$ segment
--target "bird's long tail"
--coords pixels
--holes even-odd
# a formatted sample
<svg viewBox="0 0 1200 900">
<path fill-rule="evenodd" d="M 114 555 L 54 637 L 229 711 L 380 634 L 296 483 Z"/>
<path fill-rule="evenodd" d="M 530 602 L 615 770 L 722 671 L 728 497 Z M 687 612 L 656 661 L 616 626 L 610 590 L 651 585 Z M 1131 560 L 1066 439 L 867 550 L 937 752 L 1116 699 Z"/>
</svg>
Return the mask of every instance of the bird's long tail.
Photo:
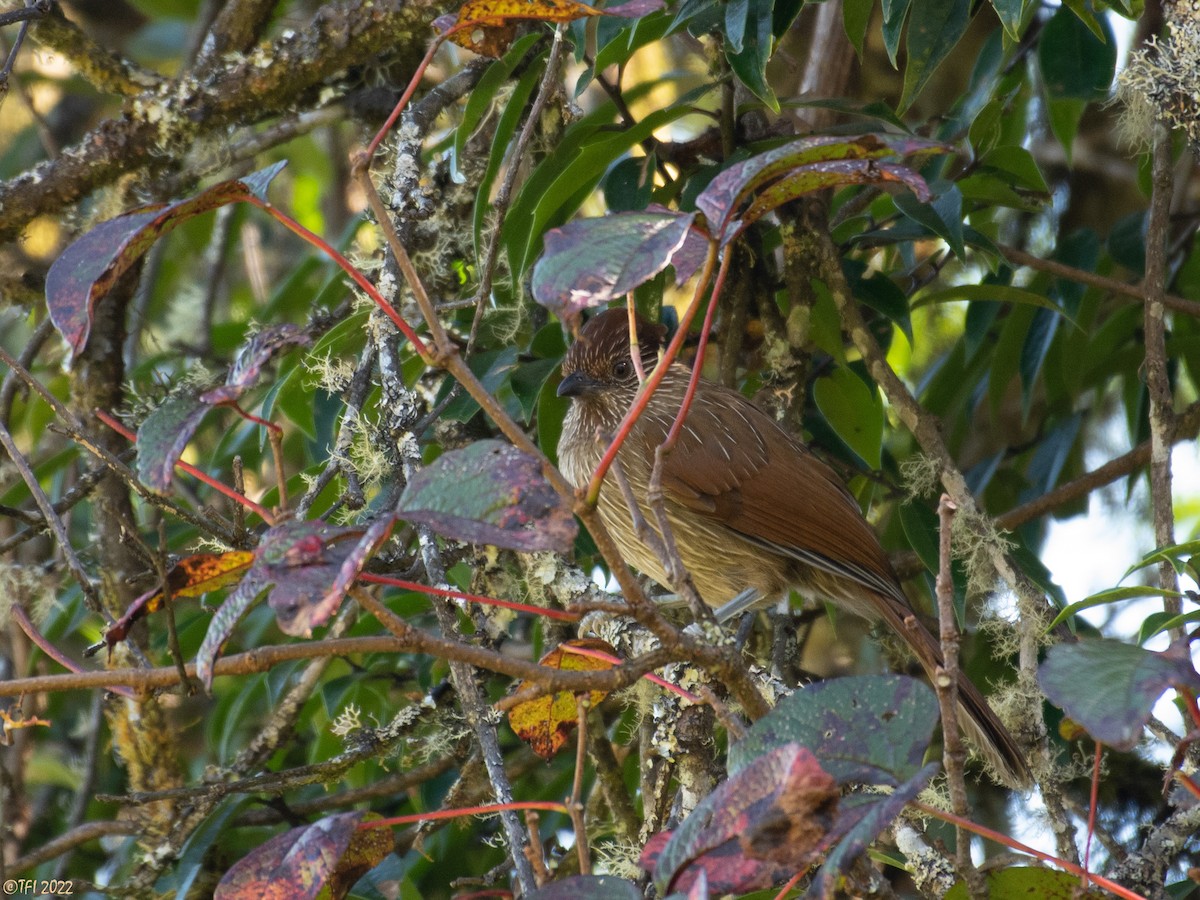
<svg viewBox="0 0 1200 900">
<path fill-rule="evenodd" d="M 1032 775 L 1024 754 L 1009 730 L 1005 727 L 976 686 L 960 670 L 957 682 L 959 724 L 969 741 L 983 756 L 999 781 L 1012 788 L 1022 790 L 1031 786 Z M 918 619 L 914 614 L 906 609 L 902 613 L 890 598 L 880 596 L 879 611 L 886 622 L 911 647 L 931 681 L 937 678 L 937 669 L 944 667 L 940 643 Z"/>
</svg>

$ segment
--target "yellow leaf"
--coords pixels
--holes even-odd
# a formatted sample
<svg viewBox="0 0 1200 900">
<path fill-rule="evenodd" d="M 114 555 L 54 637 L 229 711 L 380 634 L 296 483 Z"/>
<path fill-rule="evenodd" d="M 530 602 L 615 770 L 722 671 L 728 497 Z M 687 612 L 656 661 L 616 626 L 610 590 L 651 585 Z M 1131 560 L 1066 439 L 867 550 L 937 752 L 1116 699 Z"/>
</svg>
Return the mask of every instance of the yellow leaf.
<svg viewBox="0 0 1200 900">
<path fill-rule="evenodd" d="M 576 694 L 566 690 L 515 705 L 509 712 L 509 721 L 513 731 L 544 759 L 550 759 L 565 745 L 571 730 L 577 723 Z M 566 642 L 545 654 L 538 663 L 543 666 L 571 671 L 602 671 L 613 667 L 614 663 L 592 656 L 570 651 L 574 648 L 615 656 L 615 650 L 604 641 L 589 639 Z M 589 705 L 594 706 L 605 698 L 607 691 L 587 691 Z"/>
</svg>

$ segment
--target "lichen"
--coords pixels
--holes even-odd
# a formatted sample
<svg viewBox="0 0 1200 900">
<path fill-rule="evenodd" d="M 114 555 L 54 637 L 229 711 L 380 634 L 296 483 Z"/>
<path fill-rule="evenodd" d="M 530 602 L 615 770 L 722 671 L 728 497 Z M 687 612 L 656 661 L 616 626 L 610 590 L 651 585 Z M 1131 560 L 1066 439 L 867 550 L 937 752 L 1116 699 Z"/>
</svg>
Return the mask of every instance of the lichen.
<svg viewBox="0 0 1200 900">
<path fill-rule="evenodd" d="M 1168 24 L 1168 35 L 1162 40 L 1150 39 L 1146 48 L 1131 53 L 1128 64 L 1118 77 L 1116 99 L 1123 104 L 1124 110 L 1118 124 L 1118 137 L 1125 143 L 1141 149 L 1148 147 L 1152 130 L 1148 125 L 1156 120 L 1184 132 L 1195 154 L 1200 152 L 1200 22 L 1181 9 L 1173 9 L 1175 16 Z"/>
</svg>

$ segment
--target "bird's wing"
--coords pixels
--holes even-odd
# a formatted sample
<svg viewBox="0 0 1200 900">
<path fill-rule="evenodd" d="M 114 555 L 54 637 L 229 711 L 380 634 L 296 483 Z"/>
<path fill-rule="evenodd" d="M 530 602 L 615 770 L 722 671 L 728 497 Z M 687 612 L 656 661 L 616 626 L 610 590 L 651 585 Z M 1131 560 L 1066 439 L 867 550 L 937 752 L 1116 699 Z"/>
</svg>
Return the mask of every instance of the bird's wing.
<svg viewBox="0 0 1200 900">
<path fill-rule="evenodd" d="M 899 591 L 887 557 L 854 499 L 833 471 L 767 416 L 734 391 L 706 383 L 696 395 L 676 445 L 664 460 L 663 489 L 670 499 L 695 512 L 721 522 L 745 538 L 813 566 L 853 579 L 889 595 Z"/>
</svg>

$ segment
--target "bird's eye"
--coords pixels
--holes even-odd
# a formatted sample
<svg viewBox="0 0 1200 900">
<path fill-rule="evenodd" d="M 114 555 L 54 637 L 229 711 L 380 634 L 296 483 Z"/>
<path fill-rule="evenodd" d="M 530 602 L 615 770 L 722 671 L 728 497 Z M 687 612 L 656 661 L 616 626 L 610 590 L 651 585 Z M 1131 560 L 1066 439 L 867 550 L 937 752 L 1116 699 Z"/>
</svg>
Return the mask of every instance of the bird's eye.
<svg viewBox="0 0 1200 900">
<path fill-rule="evenodd" d="M 613 373 L 615 377 L 622 379 L 628 377 L 631 371 L 631 361 L 624 359 L 616 362 L 613 367 Z"/>
</svg>

